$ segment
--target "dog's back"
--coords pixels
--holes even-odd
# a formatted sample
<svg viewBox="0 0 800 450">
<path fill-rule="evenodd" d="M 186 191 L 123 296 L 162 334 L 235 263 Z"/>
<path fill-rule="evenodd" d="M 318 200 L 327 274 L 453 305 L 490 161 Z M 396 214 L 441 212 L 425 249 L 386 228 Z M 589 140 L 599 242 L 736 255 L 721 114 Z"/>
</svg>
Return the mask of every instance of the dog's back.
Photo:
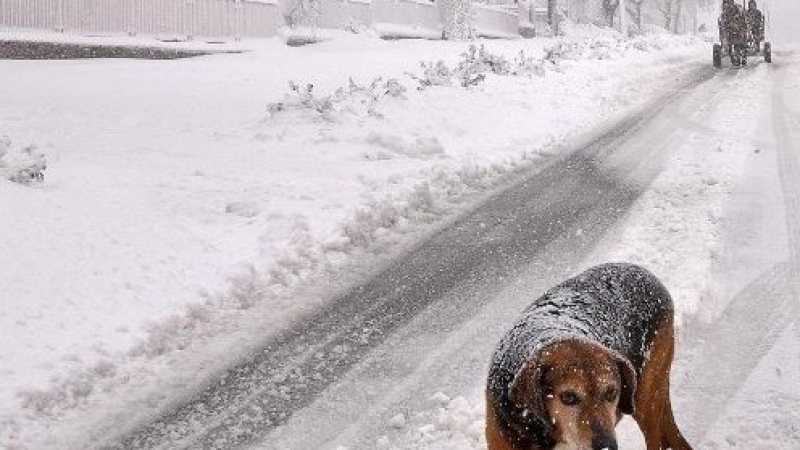
<svg viewBox="0 0 800 450">
<path fill-rule="evenodd" d="M 494 354 L 490 367 L 490 393 L 500 403 L 506 403 L 508 394 L 507 389 L 522 366 L 532 355 L 548 345 L 568 339 L 582 339 L 599 343 L 627 357 L 637 372 L 641 371 L 655 333 L 665 317 L 672 317 L 673 305 L 668 291 L 656 277 L 645 269 L 631 264 L 616 263 L 601 265 L 590 269 L 552 288 L 528 307 L 510 331 L 505 335 Z"/>
<path fill-rule="evenodd" d="M 656 277 L 643 268 L 629 264 L 607 264 L 592 268 L 552 288 L 528 307 L 510 331 L 504 336 L 493 355 L 487 381 L 487 412 L 486 429 L 487 445 L 490 450 L 548 450 L 562 445 L 571 448 L 600 448 L 617 449 L 614 427 L 623 414 L 632 415 L 642 431 L 648 448 L 672 448 L 678 450 L 691 450 L 676 424 L 670 402 L 669 375 L 674 353 L 673 303 L 667 289 Z"/>
</svg>

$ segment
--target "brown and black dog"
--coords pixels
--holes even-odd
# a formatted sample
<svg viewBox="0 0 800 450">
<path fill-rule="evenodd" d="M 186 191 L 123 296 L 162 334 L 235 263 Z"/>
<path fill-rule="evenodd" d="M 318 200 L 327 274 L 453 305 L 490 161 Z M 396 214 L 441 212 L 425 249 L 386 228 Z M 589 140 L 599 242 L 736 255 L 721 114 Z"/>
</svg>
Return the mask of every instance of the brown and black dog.
<svg viewBox="0 0 800 450">
<path fill-rule="evenodd" d="M 500 342 L 491 362 L 487 384 L 486 438 L 489 450 L 617 450 L 614 428 L 624 414 L 633 415 L 643 432 L 648 450 L 692 450 L 675 423 L 670 402 L 669 378 L 674 349 L 673 306 L 669 293 L 656 277 L 643 268 L 628 264 L 606 264 L 591 269 L 551 289 L 526 309 L 519 320 Z"/>
</svg>

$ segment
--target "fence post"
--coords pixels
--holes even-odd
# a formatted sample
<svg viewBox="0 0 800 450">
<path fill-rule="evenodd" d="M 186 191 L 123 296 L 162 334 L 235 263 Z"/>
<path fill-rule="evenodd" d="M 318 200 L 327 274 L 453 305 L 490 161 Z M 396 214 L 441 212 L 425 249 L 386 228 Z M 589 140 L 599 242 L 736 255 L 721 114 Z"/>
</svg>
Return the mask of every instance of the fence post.
<svg viewBox="0 0 800 450">
<path fill-rule="evenodd" d="M 58 0 L 57 12 L 56 21 L 56 27 L 55 31 L 57 32 L 64 33 L 66 20 L 65 13 L 64 0 Z"/>
<path fill-rule="evenodd" d="M 132 37 L 136 36 L 136 26 L 135 28 L 136 20 L 136 0 L 131 0 L 128 2 L 129 8 L 125 25 L 128 36 Z"/>
<path fill-rule="evenodd" d="M 236 34 L 233 30 L 234 26 L 233 19 L 235 12 L 235 0 L 225 0 L 224 6 L 223 21 L 222 37 L 232 37 Z"/>
<path fill-rule="evenodd" d="M 244 16 L 243 15 L 243 0 L 235 0 L 235 28 L 234 32 L 235 36 L 235 41 L 242 41 L 243 30 L 242 32 Z"/>
<path fill-rule="evenodd" d="M 197 20 L 196 15 L 196 0 L 186 0 L 186 4 L 188 9 L 189 25 L 187 33 L 187 40 L 189 41 L 193 40 L 196 29 L 196 24 Z"/>
</svg>

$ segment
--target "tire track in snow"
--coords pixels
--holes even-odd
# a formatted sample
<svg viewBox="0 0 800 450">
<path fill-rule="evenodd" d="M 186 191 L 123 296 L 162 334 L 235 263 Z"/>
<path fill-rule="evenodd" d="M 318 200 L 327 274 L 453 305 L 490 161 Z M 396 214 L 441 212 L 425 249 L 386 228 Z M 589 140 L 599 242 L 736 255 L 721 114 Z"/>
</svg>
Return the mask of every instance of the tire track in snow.
<svg viewBox="0 0 800 450">
<path fill-rule="evenodd" d="M 800 163 L 798 163 L 800 136 L 795 136 L 800 125 L 800 114 L 786 106 L 785 99 L 787 90 L 786 77 L 790 69 L 786 68 L 777 72 L 775 84 L 772 91 L 774 131 L 778 145 L 778 155 L 780 163 L 779 173 L 786 209 L 787 228 L 789 233 L 790 275 L 790 291 L 794 298 L 795 311 L 791 314 L 794 318 L 793 325 L 795 343 L 800 344 L 800 286 Z M 797 66 L 800 59 L 796 53 L 794 63 L 786 66 Z M 800 90 L 800 85 L 794 77 L 795 84 L 791 88 Z M 789 123 L 790 117 L 794 122 L 795 128 L 791 127 Z M 794 72 L 800 75 L 800 70 L 794 68 Z"/>
<path fill-rule="evenodd" d="M 797 160 L 800 147 L 796 146 L 793 134 L 787 119 L 792 116 L 792 112 L 785 106 L 784 93 L 786 89 L 786 79 L 787 69 L 783 68 L 775 73 L 775 81 L 772 92 L 774 133 L 777 143 L 779 163 L 779 172 L 787 213 L 787 225 L 789 232 L 791 279 L 791 283 L 796 295 L 800 290 L 798 284 L 800 280 L 800 166 Z"/>
<path fill-rule="evenodd" d="M 800 313 L 799 283 L 800 265 L 800 172 L 791 129 L 787 120 L 789 112 L 784 103 L 786 69 L 772 70 L 773 82 L 771 96 L 773 133 L 778 159 L 779 173 L 786 213 L 789 251 L 789 259 L 774 266 L 759 276 L 734 296 L 718 320 L 696 332 L 696 336 L 688 345 L 701 350 L 683 363 L 691 369 L 675 384 L 681 396 L 676 402 L 685 413 L 681 424 L 694 442 L 702 443 L 752 373 L 789 326 L 800 334 L 797 318 Z"/>
<path fill-rule="evenodd" d="M 787 289 L 790 273 L 789 263 L 778 264 L 760 276 L 735 295 L 718 320 L 694 332 L 696 337 L 687 342 L 686 346 L 701 350 L 680 363 L 688 370 L 675 382 L 676 391 L 681 397 L 672 399 L 683 413 L 677 420 L 691 441 L 700 443 L 723 414 L 735 395 L 745 383 L 749 375 L 766 355 L 787 327 L 792 325 L 797 315 L 797 309 L 793 293 Z"/>
</svg>

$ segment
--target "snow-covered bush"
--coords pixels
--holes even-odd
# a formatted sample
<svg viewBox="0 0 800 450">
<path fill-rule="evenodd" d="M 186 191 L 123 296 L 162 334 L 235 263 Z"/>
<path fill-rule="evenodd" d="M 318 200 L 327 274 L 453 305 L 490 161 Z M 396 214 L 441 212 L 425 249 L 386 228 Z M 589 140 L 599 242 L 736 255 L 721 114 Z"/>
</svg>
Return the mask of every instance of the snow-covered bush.
<svg viewBox="0 0 800 450">
<path fill-rule="evenodd" d="M 378 77 L 366 85 L 360 85 L 351 78 L 347 87 L 341 87 L 337 89 L 330 95 L 320 96 L 314 93 L 314 85 L 310 84 L 303 86 L 297 84 L 293 81 L 289 83 L 290 91 L 281 102 L 268 103 L 267 109 L 271 118 L 288 111 L 302 112 L 310 112 L 332 121 L 334 113 L 347 112 L 359 116 L 370 116 L 379 117 L 380 113 L 376 109 L 377 105 L 386 98 L 405 98 L 406 88 L 395 79 L 385 79 Z"/>
<path fill-rule="evenodd" d="M 361 100 L 365 103 L 376 103 L 386 97 L 399 98 L 405 98 L 406 89 L 397 79 L 390 79 L 384 80 L 383 77 L 377 77 L 368 85 L 363 86 L 358 84 L 350 77 L 348 88 L 340 88 L 336 90 L 334 96 L 339 99 L 341 103 L 348 99 L 354 99 Z"/>
<path fill-rule="evenodd" d="M 400 82 L 395 79 L 387 79 L 385 80 L 381 77 L 377 77 L 370 83 L 366 85 L 360 85 L 351 78 L 347 87 L 340 87 L 333 93 L 334 107 L 339 111 L 347 112 L 357 116 L 363 116 L 382 117 L 382 115 L 377 109 L 378 105 L 387 98 L 405 99 L 406 89 Z"/>
<path fill-rule="evenodd" d="M 532 57 L 526 56 L 523 50 L 520 50 L 519 54 L 515 58 L 513 64 L 513 74 L 519 76 L 527 75 L 528 76 L 534 75 L 539 76 L 543 76 L 545 73 L 545 63 L 543 59 L 539 59 Z"/>
<path fill-rule="evenodd" d="M 476 86 L 486 79 L 487 73 L 502 76 L 544 75 L 545 71 L 543 60 L 529 57 L 522 50 L 511 62 L 503 55 L 490 53 L 483 45 L 479 46 L 471 45 L 466 52 L 462 53 L 462 60 L 451 70 L 443 61 L 420 63 L 424 73 L 420 75 L 408 74 L 419 83 L 418 90 L 434 86 L 449 86 L 457 84 L 463 87 Z"/>
<path fill-rule="evenodd" d="M 457 83 L 463 87 L 475 86 L 484 80 L 487 73 L 493 73 L 499 75 L 506 75 L 510 74 L 511 64 L 501 55 L 491 54 L 482 46 L 471 45 L 466 52 L 461 55 L 462 59 L 452 70 L 442 61 L 420 63 L 423 70 L 421 75 L 408 74 L 419 83 L 418 90 L 434 86 L 450 86 Z"/>
<path fill-rule="evenodd" d="M 314 88 L 313 84 L 307 84 L 303 86 L 297 84 L 293 81 L 289 81 L 290 92 L 286 94 L 283 102 L 269 103 L 267 107 L 268 112 L 272 115 L 289 110 L 309 110 L 314 111 L 320 114 L 325 114 L 329 112 L 333 109 L 333 102 L 330 96 L 319 97 L 314 92 Z"/>
<path fill-rule="evenodd" d="M 590 44 L 590 53 L 588 59 L 604 60 L 605 59 L 612 59 L 619 50 L 610 42 L 606 40 L 601 40 L 599 41 L 595 41 Z"/>
<path fill-rule="evenodd" d="M 492 73 L 498 75 L 508 75 L 510 72 L 510 63 L 501 55 L 493 54 L 487 51 L 483 45 L 479 46 L 471 45 L 467 51 L 461 55 L 463 59 L 459 63 L 455 70 L 461 85 L 465 87 L 476 85 L 484 80 L 487 73 Z"/>
<path fill-rule="evenodd" d="M 662 49 L 664 44 L 659 43 L 658 36 L 642 37 L 625 41 L 615 34 L 592 39 L 578 39 L 562 38 L 544 49 L 543 57 L 528 56 L 522 51 L 511 60 L 502 55 L 492 53 L 483 46 L 471 45 L 454 68 L 450 68 L 442 61 L 420 63 L 424 73 L 420 75 L 408 74 L 419 83 L 418 89 L 423 90 L 429 87 L 459 85 L 463 87 L 475 86 L 484 81 L 489 74 L 501 76 L 543 76 L 548 71 L 553 70 L 559 72 L 563 70 L 562 61 L 569 61 L 614 59 L 624 54 L 627 49 L 633 48 L 644 51 L 648 51 Z"/>
<path fill-rule="evenodd" d="M 576 61 L 581 60 L 596 60 L 613 59 L 622 55 L 627 48 L 634 48 L 644 51 L 650 51 L 656 49 L 661 49 L 658 39 L 654 39 L 650 37 L 639 37 L 627 40 L 622 39 L 616 36 L 602 38 L 577 40 L 569 39 L 561 39 L 546 49 L 544 59 L 554 65 L 558 65 L 561 61 L 570 60 Z"/>
<path fill-rule="evenodd" d="M 45 155 L 38 151 L 35 145 L 31 145 L 17 149 L 13 147 L 10 139 L 3 136 L 0 140 L 0 176 L 13 182 L 26 185 L 37 182 L 42 182 L 44 178 L 44 172 L 47 167 L 46 159 Z"/>
<path fill-rule="evenodd" d="M 563 60 L 570 60 L 579 59 L 581 55 L 580 46 L 577 42 L 560 39 L 553 45 L 546 48 L 543 60 L 548 62 L 554 65 L 558 65 Z"/>
<path fill-rule="evenodd" d="M 315 27 L 300 26 L 295 28 L 283 27 L 277 31 L 279 36 L 288 46 L 293 47 L 298 47 L 318 43 L 326 40 L 326 37 L 321 35 Z"/>
<path fill-rule="evenodd" d="M 418 90 L 423 90 L 426 88 L 434 86 L 448 86 L 452 85 L 452 81 L 453 73 L 442 60 L 433 62 L 421 62 L 420 65 L 423 70 L 422 74 L 418 76 L 414 74 L 407 74 L 412 78 L 419 82 Z"/>
<path fill-rule="evenodd" d="M 371 27 L 364 23 L 353 18 L 352 18 L 345 24 L 344 29 L 353 34 L 362 34 L 375 35 L 374 31 Z"/>
</svg>

